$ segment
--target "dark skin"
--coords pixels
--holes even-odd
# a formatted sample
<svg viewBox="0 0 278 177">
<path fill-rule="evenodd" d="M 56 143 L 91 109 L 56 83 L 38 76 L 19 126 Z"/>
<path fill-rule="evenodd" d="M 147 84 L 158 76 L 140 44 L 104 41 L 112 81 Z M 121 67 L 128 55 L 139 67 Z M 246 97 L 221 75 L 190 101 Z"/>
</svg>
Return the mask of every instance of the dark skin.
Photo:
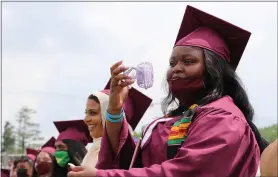
<svg viewBox="0 0 278 177">
<path fill-rule="evenodd" d="M 88 99 L 87 101 L 85 113 L 86 115 L 84 121 L 88 127 L 90 134 L 91 137 L 93 138 L 97 138 L 102 137 L 103 128 L 102 121 L 100 104 L 96 102 L 96 101 L 92 99 Z"/>
<path fill-rule="evenodd" d="M 174 80 L 185 79 L 189 77 L 201 77 L 204 75 L 205 69 L 205 64 L 204 60 L 205 60 L 204 56 L 203 51 L 193 47 L 183 46 L 178 46 L 173 49 L 173 51 L 169 61 L 169 67 L 167 73 L 167 80 L 170 87 L 171 89 L 171 85 Z M 181 103 L 186 107 L 188 107 L 195 103 L 201 98 L 202 98 L 204 94 L 203 91 L 199 90 L 194 90 L 197 92 L 190 92 L 177 95 L 175 95 L 180 102 Z"/>
<path fill-rule="evenodd" d="M 195 48 L 190 47 L 186 46 L 178 46 L 173 49 L 169 62 L 169 68 L 167 72 L 167 80 L 182 78 L 185 78 L 191 76 L 202 76 L 205 70 L 205 65 L 203 52 L 202 51 Z"/>
</svg>

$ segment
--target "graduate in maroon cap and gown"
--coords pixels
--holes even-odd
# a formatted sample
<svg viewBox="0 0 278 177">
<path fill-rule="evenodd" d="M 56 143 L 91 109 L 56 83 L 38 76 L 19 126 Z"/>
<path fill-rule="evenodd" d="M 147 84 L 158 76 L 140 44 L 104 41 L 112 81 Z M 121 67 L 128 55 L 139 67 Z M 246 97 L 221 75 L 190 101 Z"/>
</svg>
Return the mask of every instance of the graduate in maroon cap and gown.
<svg viewBox="0 0 278 177">
<path fill-rule="evenodd" d="M 101 148 L 101 138 L 103 133 L 103 129 L 105 125 L 105 115 L 106 111 L 109 101 L 109 95 L 110 91 L 108 90 L 110 86 L 110 81 L 103 90 L 89 95 L 87 102 L 85 111 L 86 115 L 84 121 L 87 125 L 91 136 L 93 139 L 93 144 L 84 158 L 81 165 L 84 166 L 88 166 L 95 167 L 98 160 L 98 155 Z M 133 130 L 142 116 L 149 106 L 151 104 L 152 100 L 141 93 L 137 89 L 132 88 L 129 93 L 127 100 L 124 105 L 124 110 L 127 120 L 133 125 L 133 129 L 129 124 L 129 131 L 133 133 Z M 145 104 L 140 104 L 139 100 L 146 99 Z M 135 118 L 136 122 L 131 122 L 131 117 L 135 117 Z"/>
<path fill-rule="evenodd" d="M 67 172 L 68 171 L 63 168 L 62 168 L 58 165 L 54 156 L 55 150 L 55 145 L 56 139 L 53 137 L 51 137 L 41 148 L 34 162 L 34 173 L 33 177 L 55 177 L 62 176 L 60 177 L 66 176 Z"/>
<path fill-rule="evenodd" d="M 107 112 L 105 132 L 102 138 L 102 144 L 96 169 L 87 167 L 75 167 L 68 173 L 69 177 L 77 176 L 82 177 L 122 177 L 126 176 L 131 177 L 145 176 L 160 177 L 164 176 L 171 177 L 228 177 L 255 177 L 260 158 L 260 154 L 264 149 L 260 134 L 252 122 L 253 116 L 253 109 L 235 71 L 250 36 L 249 32 L 188 5 L 169 61 L 169 68 L 167 72 L 167 81 L 169 92 L 162 105 L 165 116 L 150 123 L 145 129 L 139 154 L 133 168 L 129 169 L 135 144 L 128 130 L 126 119 L 121 114 L 122 106 L 128 92 L 128 86 L 134 83 L 131 77 L 122 74 L 127 68 L 121 66 L 122 62 L 118 62 L 111 67 L 111 73 L 110 100 Z M 174 102 L 178 103 L 176 109 L 168 109 Z M 114 116 L 117 121 L 110 121 Z"/>
<path fill-rule="evenodd" d="M 57 162 L 59 166 L 63 168 L 68 169 L 68 163 L 71 163 L 77 166 L 80 165 L 83 159 L 87 152 L 87 150 L 85 146 L 92 140 L 88 131 L 87 132 L 88 129 L 86 125 L 83 120 L 69 120 L 67 121 L 58 121 L 54 122 L 55 125 L 59 132 L 55 145 L 56 152 L 55 153 L 55 157 Z"/>
</svg>

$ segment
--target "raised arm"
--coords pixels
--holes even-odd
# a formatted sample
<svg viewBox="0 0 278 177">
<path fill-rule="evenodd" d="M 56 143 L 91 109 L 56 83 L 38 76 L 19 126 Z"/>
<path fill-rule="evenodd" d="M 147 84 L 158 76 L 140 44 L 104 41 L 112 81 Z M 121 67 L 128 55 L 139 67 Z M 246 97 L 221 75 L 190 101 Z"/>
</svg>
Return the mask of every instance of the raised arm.
<svg viewBox="0 0 278 177">
<path fill-rule="evenodd" d="M 134 82 L 131 77 L 130 77 L 122 73 L 128 69 L 128 68 L 121 66 L 122 62 L 123 61 L 121 61 L 116 63 L 110 68 L 111 76 L 111 81 L 110 90 L 109 105 L 107 111 L 110 114 L 115 116 L 120 115 L 123 110 L 123 105 L 128 95 L 128 90 L 129 92 L 128 86 L 134 83 Z M 115 154 L 118 151 L 120 138 L 120 134 L 122 125 L 122 121 L 116 122 L 106 121 L 106 129 L 112 148 Z"/>
<path fill-rule="evenodd" d="M 103 169 L 119 167 L 119 165 L 116 161 L 120 159 L 122 148 L 127 150 L 129 152 L 125 152 L 125 159 L 131 159 L 132 154 L 134 147 L 134 143 L 132 137 L 129 132 L 128 124 L 125 119 L 125 115 L 123 109 L 123 105 L 127 98 L 129 90 L 128 86 L 135 82 L 129 77 L 121 73 L 128 69 L 122 66 L 121 67 L 122 62 L 118 62 L 110 68 L 111 74 L 110 92 L 109 99 L 109 104 L 107 110 L 107 115 L 105 128 L 104 133 L 102 138 L 102 142 L 101 149 L 99 155 L 99 161 L 96 167 Z M 129 161 L 120 163 L 124 166 L 123 167 L 127 166 Z"/>
</svg>

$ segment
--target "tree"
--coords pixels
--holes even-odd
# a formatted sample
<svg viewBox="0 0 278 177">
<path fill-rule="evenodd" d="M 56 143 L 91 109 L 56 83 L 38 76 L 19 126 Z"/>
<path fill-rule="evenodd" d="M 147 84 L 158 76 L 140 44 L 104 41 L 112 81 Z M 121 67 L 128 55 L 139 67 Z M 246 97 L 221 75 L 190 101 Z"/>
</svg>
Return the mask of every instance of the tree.
<svg viewBox="0 0 278 177">
<path fill-rule="evenodd" d="M 39 128 L 39 124 L 33 122 L 30 116 L 36 113 L 36 111 L 30 108 L 26 107 L 22 107 L 19 111 L 17 116 L 18 128 L 17 134 L 18 140 L 19 153 L 24 153 L 26 147 L 34 148 L 36 149 L 40 147 L 41 145 L 40 143 L 36 143 L 36 140 L 40 139 L 39 136 L 41 132 L 40 132 Z"/>
<path fill-rule="evenodd" d="M 5 152 L 10 153 L 14 152 L 15 144 L 15 138 L 13 130 L 14 132 L 14 126 L 8 121 L 7 120 L 4 126 L 4 131 L 2 139 L 3 142 L 2 143 L 1 152 Z"/>
<path fill-rule="evenodd" d="M 142 129 L 138 132 L 135 131 L 133 136 L 136 138 L 138 138 L 142 137 L 142 134 L 146 126 L 147 125 L 144 125 L 140 128 Z"/>
<path fill-rule="evenodd" d="M 263 137 L 271 143 L 275 141 L 276 140 L 278 135 L 277 134 L 277 124 L 273 124 L 273 125 L 259 129 L 259 130 Z"/>
<path fill-rule="evenodd" d="M 133 136 L 138 139 L 139 138 L 143 137 L 142 136 L 142 133 L 141 132 L 137 132 L 135 131 Z"/>
</svg>

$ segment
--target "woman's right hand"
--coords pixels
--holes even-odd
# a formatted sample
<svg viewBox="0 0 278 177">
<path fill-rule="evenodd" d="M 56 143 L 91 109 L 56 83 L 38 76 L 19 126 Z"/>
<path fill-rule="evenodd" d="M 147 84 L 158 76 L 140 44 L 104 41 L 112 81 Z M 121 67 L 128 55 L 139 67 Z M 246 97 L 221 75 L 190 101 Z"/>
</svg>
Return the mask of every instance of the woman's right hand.
<svg viewBox="0 0 278 177">
<path fill-rule="evenodd" d="M 121 110 L 126 99 L 128 95 L 129 90 L 128 86 L 129 86 L 135 82 L 133 81 L 131 77 L 124 74 L 122 73 L 127 70 L 129 68 L 122 66 L 121 67 L 122 61 L 120 61 L 116 63 L 110 68 L 111 75 L 110 92 L 109 101 L 108 112 L 111 114 L 117 115 L 120 114 Z"/>
</svg>

